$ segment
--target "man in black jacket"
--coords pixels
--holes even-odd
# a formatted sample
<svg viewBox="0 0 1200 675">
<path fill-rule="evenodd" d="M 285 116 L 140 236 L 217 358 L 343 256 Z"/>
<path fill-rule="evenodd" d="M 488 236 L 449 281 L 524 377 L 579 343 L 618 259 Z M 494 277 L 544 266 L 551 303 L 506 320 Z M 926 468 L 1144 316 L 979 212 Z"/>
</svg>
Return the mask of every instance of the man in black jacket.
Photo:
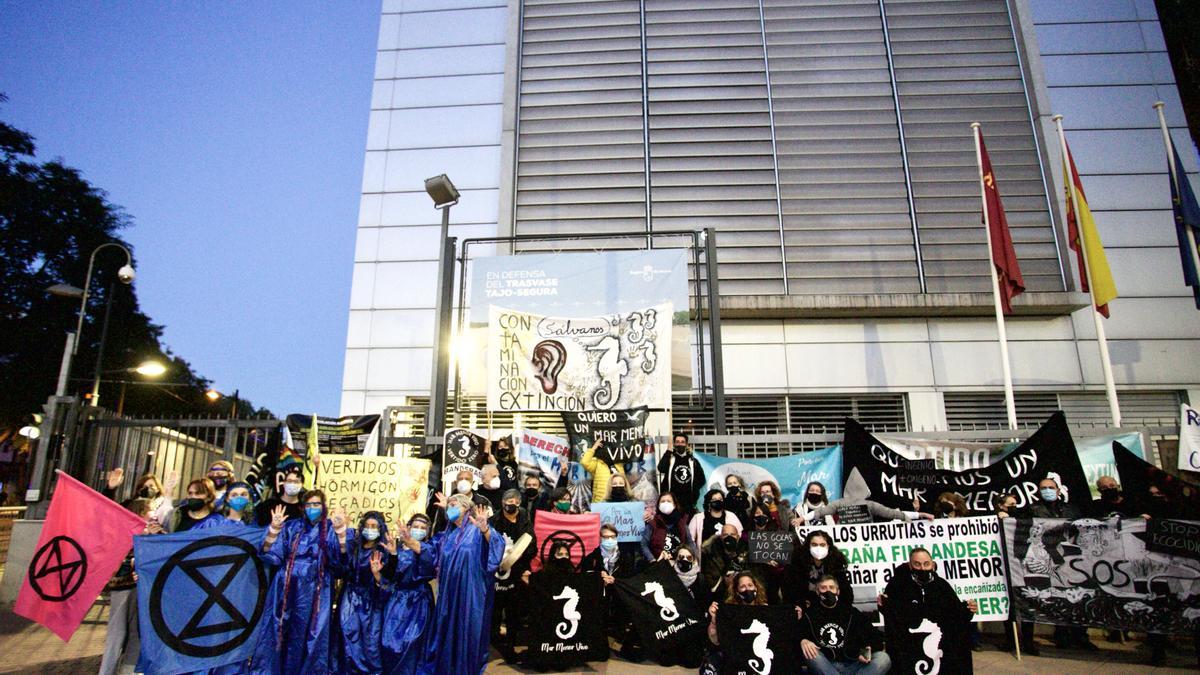
<svg viewBox="0 0 1200 675">
<path fill-rule="evenodd" d="M 1036 518 L 1055 518 L 1073 521 L 1084 517 L 1083 509 L 1077 504 L 1084 503 L 1090 507 L 1090 495 L 1074 495 L 1074 501 L 1068 501 L 1057 481 L 1048 476 L 1039 482 L 1038 487 L 1039 500 L 1029 506 L 1029 516 Z M 1073 627 L 1056 626 L 1054 630 L 1054 641 L 1059 648 L 1069 648 L 1076 647 L 1089 651 L 1095 651 L 1099 648 L 1089 639 L 1086 627 L 1078 626 Z M 1035 625 L 1031 622 L 1021 622 L 1022 648 L 1031 655 L 1038 655 L 1040 651 L 1033 639 Z"/>
<path fill-rule="evenodd" d="M 824 576 L 818 581 L 817 590 L 820 602 L 804 610 L 800 621 L 801 649 L 810 672 L 822 674 L 855 673 L 859 675 L 881 675 L 889 670 L 891 663 L 889 656 L 883 649 L 883 637 L 860 612 L 848 603 L 839 603 L 840 588 L 837 579 L 831 576 Z"/>
<path fill-rule="evenodd" d="M 673 437 L 672 450 L 664 454 L 657 465 L 658 487 L 660 493 L 669 492 L 673 494 L 677 504 L 688 515 L 695 513 L 697 501 L 705 484 L 705 474 L 698 461 L 692 454 L 687 434 L 678 431 Z"/>
<path fill-rule="evenodd" d="M 525 534 L 529 534 L 530 542 L 518 559 L 506 570 L 503 564 L 496 574 L 494 599 L 491 627 L 491 641 L 508 663 L 513 661 L 518 639 L 523 632 L 527 611 L 527 593 L 521 580 L 524 572 L 528 571 L 537 548 L 532 522 L 528 513 L 521 508 L 522 494 L 514 489 L 509 489 L 500 497 L 501 507 L 491 519 L 491 524 L 507 541 L 516 542 Z M 500 626 L 502 622 L 506 625 L 505 636 L 500 636 Z"/>
<path fill-rule="evenodd" d="M 887 630 L 889 649 L 899 673 L 923 672 L 972 673 L 972 655 L 970 645 L 969 624 L 979 605 L 973 600 L 962 602 L 947 581 L 937 575 L 936 567 L 927 549 L 919 547 L 910 551 L 909 562 L 896 568 L 882 595 L 878 599 Z"/>
</svg>

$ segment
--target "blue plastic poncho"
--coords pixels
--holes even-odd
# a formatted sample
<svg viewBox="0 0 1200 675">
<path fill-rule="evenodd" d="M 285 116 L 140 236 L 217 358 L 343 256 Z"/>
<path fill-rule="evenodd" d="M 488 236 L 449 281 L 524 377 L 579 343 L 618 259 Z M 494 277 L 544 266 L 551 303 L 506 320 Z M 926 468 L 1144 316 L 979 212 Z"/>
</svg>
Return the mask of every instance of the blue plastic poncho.
<svg viewBox="0 0 1200 675">
<path fill-rule="evenodd" d="M 394 567 L 387 582 L 391 593 L 384 612 L 382 643 L 384 671 L 390 675 L 413 675 L 417 673 L 423 659 L 433 624 L 434 598 L 429 582 L 437 576 L 437 554 L 430 542 L 424 542 L 418 555 L 406 546 L 398 549 Z"/>
<path fill-rule="evenodd" d="M 370 567 L 370 560 L 376 551 L 384 555 L 385 565 L 390 554 L 377 544 L 365 548 L 360 529 L 351 531 L 347 536 L 347 563 L 343 575 L 344 585 L 338 606 L 339 624 L 339 673 L 380 673 L 383 667 L 381 650 L 383 627 L 383 616 L 388 594 L 376 581 Z M 379 522 L 379 542 L 386 536 L 387 530 L 383 515 L 377 512 L 363 513 L 360 526 L 369 518 Z"/>
</svg>

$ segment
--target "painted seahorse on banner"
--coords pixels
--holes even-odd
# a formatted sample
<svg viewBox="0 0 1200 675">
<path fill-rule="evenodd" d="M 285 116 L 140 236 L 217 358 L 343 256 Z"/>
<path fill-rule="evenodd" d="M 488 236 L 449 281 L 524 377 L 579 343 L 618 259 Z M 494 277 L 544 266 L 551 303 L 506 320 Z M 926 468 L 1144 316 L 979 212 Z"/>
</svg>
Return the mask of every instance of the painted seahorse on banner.
<svg viewBox="0 0 1200 675">
<path fill-rule="evenodd" d="M 660 617 L 665 621 L 669 622 L 674 621 L 680 617 L 674 599 L 667 597 L 662 585 L 657 582 L 647 582 L 641 595 L 643 596 L 652 595 L 653 601 L 657 604 L 660 609 Z"/>
<path fill-rule="evenodd" d="M 751 623 L 749 627 L 740 631 L 740 633 L 754 635 L 752 642 L 752 650 L 755 656 L 747 662 L 757 675 L 767 675 L 771 672 L 774 653 L 769 647 L 770 633 L 769 627 L 756 618 Z"/>
<path fill-rule="evenodd" d="M 552 598 L 556 600 L 566 600 L 563 607 L 563 621 L 557 624 L 555 634 L 561 639 L 570 639 L 576 634 L 582 615 L 578 610 L 579 598 L 578 592 L 570 586 L 564 586 L 561 592 Z"/>
<path fill-rule="evenodd" d="M 929 633 L 927 637 L 922 641 L 922 648 L 928 661 L 924 660 L 917 663 L 914 669 L 917 675 L 939 675 L 943 651 L 939 648 L 942 637 L 942 630 L 938 625 L 925 617 L 917 628 L 908 629 L 913 634 Z"/>
</svg>

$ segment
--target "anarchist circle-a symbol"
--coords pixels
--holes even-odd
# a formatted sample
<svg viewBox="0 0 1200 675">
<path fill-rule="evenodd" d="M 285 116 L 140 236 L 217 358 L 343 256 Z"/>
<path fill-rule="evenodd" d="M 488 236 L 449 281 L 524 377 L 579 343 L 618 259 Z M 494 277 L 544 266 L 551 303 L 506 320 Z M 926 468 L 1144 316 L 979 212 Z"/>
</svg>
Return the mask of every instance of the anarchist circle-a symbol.
<svg viewBox="0 0 1200 675">
<path fill-rule="evenodd" d="M 82 584 L 87 574 L 88 567 L 86 554 L 77 542 L 69 537 L 60 535 L 54 537 L 36 552 L 28 568 L 28 580 L 31 587 L 43 600 L 54 602 L 63 602 L 72 597 Z"/>
</svg>

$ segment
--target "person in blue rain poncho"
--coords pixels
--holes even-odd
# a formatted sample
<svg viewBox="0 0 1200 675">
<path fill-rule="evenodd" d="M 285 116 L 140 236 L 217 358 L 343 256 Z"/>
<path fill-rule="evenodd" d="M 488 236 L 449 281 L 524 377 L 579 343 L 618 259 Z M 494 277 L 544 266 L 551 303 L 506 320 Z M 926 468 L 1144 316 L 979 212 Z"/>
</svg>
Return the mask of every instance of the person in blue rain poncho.
<svg viewBox="0 0 1200 675">
<path fill-rule="evenodd" d="M 387 528 L 383 514 L 369 510 L 361 516 L 357 529 L 351 530 L 347 537 L 347 561 L 341 577 L 345 582 L 338 606 L 338 673 L 380 673 L 383 667 L 381 650 L 384 610 L 388 595 L 381 583 L 383 577 L 375 578 L 375 568 L 390 565 L 391 554 L 383 549 L 381 537 L 387 536 Z"/>
<path fill-rule="evenodd" d="M 435 609 L 435 622 L 419 673 L 432 675 L 482 673 L 486 667 L 489 645 L 492 592 L 495 574 L 503 557 L 505 547 L 504 538 L 489 525 L 487 509 L 473 506 L 469 497 L 457 494 L 449 498 L 446 513 L 448 527 L 429 543 L 439 557 L 437 578 L 439 593 Z"/>
<path fill-rule="evenodd" d="M 303 500 L 304 519 L 287 521 L 286 509 L 281 505 L 271 511 L 272 518 L 263 545 L 263 560 L 277 569 L 268 592 L 264 623 L 248 672 L 277 675 L 320 674 L 333 672 L 337 665 L 331 654 L 330 638 L 333 577 L 346 568 L 346 516 L 339 509 L 327 517 L 324 493 L 318 489 L 306 493 Z"/>
<path fill-rule="evenodd" d="M 427 540 L 431 521 L 423 514 L 415 514 L 409 520 L 407 526 L 398 524 L 396 537 L 386 537 L 383 547 L 393 555 L 392 564 L 385 568 L 380 560 L 380 583 L 389 593 L 383 616 L 382 645 L 383 671 L 389 675 L 412 675 L 416 673 L 424 657 L 428 636 L 432 632 L 434 603 L 433 593 L 429 582 L 436 577 L 437 558 L 434 550 Z"/>
</svg>

